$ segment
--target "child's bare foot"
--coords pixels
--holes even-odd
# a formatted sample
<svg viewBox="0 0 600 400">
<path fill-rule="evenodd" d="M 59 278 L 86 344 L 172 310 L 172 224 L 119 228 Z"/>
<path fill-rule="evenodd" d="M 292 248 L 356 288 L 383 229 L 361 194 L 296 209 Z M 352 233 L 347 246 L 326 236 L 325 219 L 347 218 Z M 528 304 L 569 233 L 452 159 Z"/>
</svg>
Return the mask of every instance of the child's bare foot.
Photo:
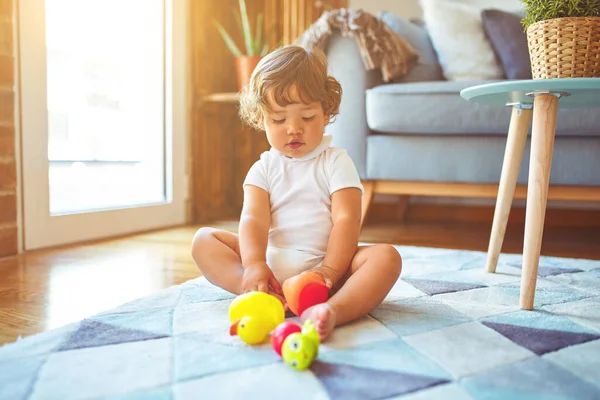
<svg viewBox="0 0 600 400">
<path fill-rule="evenodd" d="M 335 312 L 331 306 L 327 303 L 323 303 L 312 306 L 304 311 L 301 316 L 301 321 L 303 322 L 309 319 L 312 321 L 319 335 L 321 342 L 323 342 L 332 332 L 335 326 L 336 316 Z"/>
</svg>

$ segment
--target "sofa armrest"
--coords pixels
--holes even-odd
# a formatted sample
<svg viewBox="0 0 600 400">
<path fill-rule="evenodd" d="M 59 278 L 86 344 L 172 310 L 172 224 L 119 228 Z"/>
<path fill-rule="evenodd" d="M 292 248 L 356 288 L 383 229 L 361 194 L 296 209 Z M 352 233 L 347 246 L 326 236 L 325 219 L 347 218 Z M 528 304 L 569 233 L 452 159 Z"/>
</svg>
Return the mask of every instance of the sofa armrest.
<svg viewBox="0 0 600 400">
<path fill-rule="evenodd" d="M 343 91 L 340 112 L 333 123 L 326 127 L 326 132 L 333 136 L 333 145 L 347 150 L 355 164 L 361 179 L 366 179 L 366 169 L 367 137 L 370 132 L 366 119 L 366 90 L 383 83 L 381 73 L 379 69 L 367 71 L 364 66 L 358 46 L 355 39 L 351 37 L 344 37 L 335 31 L 329 39 L 325 50 L 328 58 L 329 68 L 329 74 L 337 79 L 340 83 Z"/>
</svg>

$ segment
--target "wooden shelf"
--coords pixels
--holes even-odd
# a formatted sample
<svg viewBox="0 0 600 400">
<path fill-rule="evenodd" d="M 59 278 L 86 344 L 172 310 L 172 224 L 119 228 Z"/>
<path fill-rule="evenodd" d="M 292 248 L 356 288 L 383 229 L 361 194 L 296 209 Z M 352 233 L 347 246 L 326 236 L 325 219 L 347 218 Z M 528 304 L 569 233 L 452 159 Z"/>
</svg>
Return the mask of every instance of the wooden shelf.
<svg viewBox="0 0 600 400">
<path fill-rule="evenodd" d="M 226 92 L 222 93 L 214 93 L 206 96 L 202 98 L 202 103 L 208 103 L 206 102 L 215 103 L 238 103 L 240 98 L 240 94 L 233 92 Z"/>
<path fill-rule="evenodd" d="M 193 115 L 195 130 L 192 136 L 190 153 L 192 181 L 191 196 L 191 221 L 198 223 L 220 219 L 239 218 L 243 201 L 243 193 L 242 184 L 249 169 L 262 153 L 270 148 L 264 132 L 255 131 L 243 124 L 237 114 L 237 106 L 240 94 L 232 92 L 212 93 L 202 98 L 198 107 L 194 111 Z"/>
</svg>

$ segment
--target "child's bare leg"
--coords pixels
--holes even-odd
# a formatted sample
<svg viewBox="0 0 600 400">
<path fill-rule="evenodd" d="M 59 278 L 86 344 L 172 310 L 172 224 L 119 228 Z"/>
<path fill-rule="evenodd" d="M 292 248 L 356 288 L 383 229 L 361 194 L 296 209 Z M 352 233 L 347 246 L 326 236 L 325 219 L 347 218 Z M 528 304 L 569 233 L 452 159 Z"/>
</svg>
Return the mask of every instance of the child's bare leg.
<svg viewBox="0 0 600 400">
<path fill-rule="evenodd" d="M 238 235 L 227 231 L 211 228 L 201 228 L 196 233 L 193 239 L 192 246 L 192 257 L 196 265 L 209 282 L 224 289 L 236 295 L 241 294 L 242 286 L 242 280 L 244 272 L 241 261 L 239 246 Z"/>
<path fill-rule="evenodd" d="M 375 246 L 360 247 L 351 263 L 350 270 L 350 276 L 340 289 L 325 303 L 314 306 L 303 312 L 301 317 L 302 321 L 309 319 L 313 321 L 322 340 L 326 339 L 331 333 L 334 327 L 354 320 L 367 314 L 380 305 L 400 276 L 402 265 L 402 260 L 396 249 L 389 245 L 373 245 Z"/>
</svg>

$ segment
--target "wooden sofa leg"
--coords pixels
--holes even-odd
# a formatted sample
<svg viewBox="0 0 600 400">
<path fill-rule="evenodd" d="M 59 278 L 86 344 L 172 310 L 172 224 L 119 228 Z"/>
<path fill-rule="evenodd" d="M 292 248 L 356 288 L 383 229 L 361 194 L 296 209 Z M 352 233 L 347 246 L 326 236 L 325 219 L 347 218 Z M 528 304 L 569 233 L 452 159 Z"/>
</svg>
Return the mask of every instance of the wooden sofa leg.
<svg viewBox="0 0 600 400">
<path fill-rule="evenodd" d="M 372 199 L 374 195 L 375 185 L 376 181 L 363 181 L 362 183 L 364 191 L 362 198 L 361 215 L 361 229 L 367 216 L 368 212 Z"/>
<path fill-rule="evenodd" d="M 399 201 L 396 212 L 396 215 L 400 222 L 404 222 L 406 218 L 406 214 L 407 214 L 410 197 L 410 196 L 406 195 L 402 195 L 401 197 L 400 195 Z"/>
</svg>

